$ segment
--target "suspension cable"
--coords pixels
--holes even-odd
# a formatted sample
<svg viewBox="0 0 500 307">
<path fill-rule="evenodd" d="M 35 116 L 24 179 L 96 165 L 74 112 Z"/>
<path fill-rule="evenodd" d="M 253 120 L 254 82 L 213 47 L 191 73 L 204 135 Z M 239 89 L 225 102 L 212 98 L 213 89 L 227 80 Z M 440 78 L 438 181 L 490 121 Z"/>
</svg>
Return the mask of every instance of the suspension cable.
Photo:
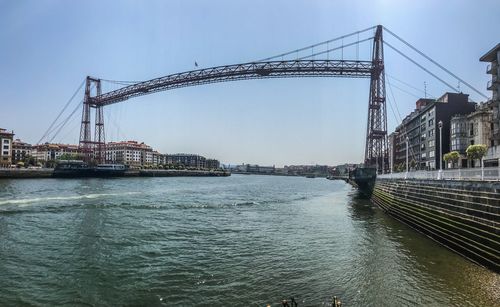
<svg viewBox="0 0 500 307">
<path fill-rule="evenodd" d="M 418 87 L 412 85 L 404 81 L 386 73 L 386 77 L 387 76 L 392 79 L 399 82 L 404 85 L 408 86 L 408 87 L 413 89 L 421 93 L 428 94 L 430 94 L 425 92 L 427 91 L 418 88 Z M 436 98 L 432 95 L 430 95 L 429 98 Z M 418 98 L 420 98 L 419 96 Z"/>
<path fill-rule="evenodd" d="M 57 130 L 49 141 L 49 143 L 51 143 L 61 131 L 64 127 L 69 121 L 80 107 L 81 105 L 82 104 L 78 104 L 70 114 L 60 125 L 59 129 Z"/>
<path fill-rule="evenodd" d="M 355 42 L 351 43 L 337 47 L 325 50 L 326 51 L 323 51 L 309 55 L 298 58 L 297 60 L 300 60 L 313 57 L 316 56 L 327 53 L 337 50 L 342 49 L 345 47 L 347 47 L 361 43 L 367 41 L 371 40 L 375 37 L 371 37 Z"/>
<path fill-rule="evenodd" d="M 341 36 L 325 41 L 305 47 L 273 56 L 256 61 L 256 62 L 260 62 L 267 61 L 285 56 L 312 48 L 319 46 L 346 38 L 355 35 L 366 32 L 372 30 L 376 28 L 376 26 L 374 26 L 358 31 L 345 35 Z"/>
<path fill-rule="evenodd" d="M 85 83 L 86 80 L 84 79 L 78 88 L 74 93 L 69 100 L 65 105 L 51 124 L 42 136 L 37 143 L 38 144 L 40 144 L 43 139 L 48 135 L 55 124 L 60 117 L 64 112 L 75 97 L 82 88 Z"/>
<path fill-rule="evenodd" d="M 457 89 L 430 71 L 414 60 L 387 42 L 385 40 L 384 43 L 386 45 L 411 62 L 420 68 L 428 73 L 435 78 L 440 81 L 444 84 L 450 88 L 455 91 L 457 91 Z"/>
<path fill-rule="evenodd" d="M 456 79 L 461 82 L 484 98 L 487 99 L 489 98 L 471 85 L 447 69 L 419 50 L 403 39 L 385 27 L 383 27 L 385 31 L 386 31 L 394 37 L 399 40 L 403 43 L 422 56 L 443 70 Z M 384 43 L 386 43 L 385 40 Z"/>
</svg>

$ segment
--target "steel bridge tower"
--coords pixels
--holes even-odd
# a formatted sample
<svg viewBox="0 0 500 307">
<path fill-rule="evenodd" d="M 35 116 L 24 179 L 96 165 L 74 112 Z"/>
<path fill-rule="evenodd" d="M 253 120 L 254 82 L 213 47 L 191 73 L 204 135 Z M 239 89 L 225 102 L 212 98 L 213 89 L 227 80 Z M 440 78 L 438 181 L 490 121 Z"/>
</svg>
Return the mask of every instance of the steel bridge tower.
<svg viewBox="0 0 500 307">
<path fill-rule="evenodd" d="M 386 109 L 386 98 L 385 79 L 384 64 L 383 41 L 382 31 L 383 27 L 381 25 L 377 26 L 373 43 L 372 60 L 372 68 L 370 80 L 370 85 L 367 126 L 365 150 L 365 166 L 375 166 L 380 174 L 387 171 L 389 167 L 388 162 L 387 118 Z"/>
<path fill-rule="evenodd" d="M 81 126 L 79 144 L 80 150 L 84 156 L 85 160 L 89 162 L 93 160 L 98 163 L 103 163 L 105 160 L 105 139 L 104 126 L 103 105 L 93 103 L 92 98 L 92 91 L 95 87 L 95 96 L 98 96 L 102 94 L 101 87 L 101 80 L 87 76 L 85 87 L 85 94 L 83 104 L 83 108 Z M 91 134 L 91 107 L 96 109 L 95 119 L 94 140 L 92 142 Z"/>
</svg>

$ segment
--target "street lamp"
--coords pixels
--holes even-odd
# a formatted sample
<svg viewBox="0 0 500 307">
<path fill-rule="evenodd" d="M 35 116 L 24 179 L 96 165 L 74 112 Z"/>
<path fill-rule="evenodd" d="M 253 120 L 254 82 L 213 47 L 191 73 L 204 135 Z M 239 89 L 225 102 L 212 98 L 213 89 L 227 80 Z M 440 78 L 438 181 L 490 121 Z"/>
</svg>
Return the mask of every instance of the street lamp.
<svg viewBox="0 0 500 307">
<path fill-rule="evenodd" d="M 443 123 L 444 122 L 440 121 L 438 123 L 440 138 L 439 156 L 439 167 L 438 178 L 439 180 L 442 179 L 442 142 L 442 129 Z"/>
<path fill-rule="evenodd" d="M 408 175 L 409 167 L 408 163 L 409 149 L 409 140 L 408 135 L 405 140 L 406 140 L 406 170 L 405 179 L 407 179 Z"/>
<path fill-rule="evenodd" d="M 396 137 L 400 135 L 399 134 L 396 130 L 393 134 L 392 141 L 389 145 L 390 145 L 389 156 L 389 163 L 390 171 L 391 175 L 393 173 L 394 163 L 394 153 L 393 153 L 395 149 L 393 148 L 395 147 L 394 144 L 396 141 Z"/>
</svg>

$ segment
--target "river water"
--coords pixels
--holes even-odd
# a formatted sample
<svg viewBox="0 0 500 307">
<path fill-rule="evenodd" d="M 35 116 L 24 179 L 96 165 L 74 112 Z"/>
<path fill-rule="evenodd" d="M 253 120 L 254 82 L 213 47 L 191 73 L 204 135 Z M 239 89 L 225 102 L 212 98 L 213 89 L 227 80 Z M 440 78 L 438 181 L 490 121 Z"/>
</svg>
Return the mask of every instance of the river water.
<svg viewBox="0 0 500 307">
<path fill-rule="evenodd" d="M 361 197 L 355 189 L 342 182 L 315 178 L 234 175 L 226 178 L 159 178 L 0 180 L 0 306 L 32 305 L 38 306 L 264 306 L 268 303 L 276 307 L 282 298 L 295 297 L 300 306 L 321 306 L 327 304 L 333 295 L 340 297 L 346 306 L 500 306 L 500 275 L 473 264 L 388 216 Z"/>
</svg>

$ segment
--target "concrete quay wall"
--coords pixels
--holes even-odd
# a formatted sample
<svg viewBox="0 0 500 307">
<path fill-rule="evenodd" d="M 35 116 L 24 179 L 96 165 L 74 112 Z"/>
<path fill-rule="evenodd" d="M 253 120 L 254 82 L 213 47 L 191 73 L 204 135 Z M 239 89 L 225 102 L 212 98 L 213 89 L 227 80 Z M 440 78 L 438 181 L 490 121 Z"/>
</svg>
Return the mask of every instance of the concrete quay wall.
<svg viewBox="0 0 500 307">
<path fill-rule="evenodd" d="M 500 272 L 500 182 L 435 180 L 421 180 L 381 179 L 377 178 L 371 198 L 374 203 L 390 215 L 414 228 L 463 256 L 496 272 Z"/>
<path fill-rule="evenodd" d="M 53 173 L 53 169 L 51 168 L 33 169 L 22 169 L 24 168 L 16 169 L 0 168 L 0 179 L 3 178 L 7 179 L 24 178 L 51 178 Z"/>
<path fill-rule="evenodd" d="M 148 170 L 128 170 L 121 176 L 126 177 L 195 177 L 215 177 L 230 176 L 231 172 L 216 170 L 212 171 L 198 170 L 165 170 L 152 169 Z M 53 178 L 53 173 L 54 169 L 50 168 L 42 169 L 0 169 L 0 179 L 12 179 L 35 178 Z"/>
</svg>

